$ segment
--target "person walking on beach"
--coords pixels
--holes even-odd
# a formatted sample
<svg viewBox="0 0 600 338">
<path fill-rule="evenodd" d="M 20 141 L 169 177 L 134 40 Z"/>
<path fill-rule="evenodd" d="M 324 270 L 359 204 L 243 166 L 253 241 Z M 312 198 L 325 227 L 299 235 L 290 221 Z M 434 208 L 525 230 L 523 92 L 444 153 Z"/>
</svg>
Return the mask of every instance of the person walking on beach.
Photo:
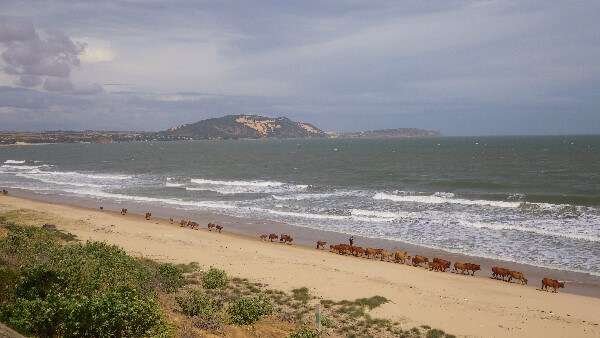
<svg viewBox="0 0 600 338">
<path fill-rule="evenodd" d="M 349 241 L 350 246 L 352 247 L 354 242 L 354 237 L 352 236 L 350 236 Z"/>
</svg>

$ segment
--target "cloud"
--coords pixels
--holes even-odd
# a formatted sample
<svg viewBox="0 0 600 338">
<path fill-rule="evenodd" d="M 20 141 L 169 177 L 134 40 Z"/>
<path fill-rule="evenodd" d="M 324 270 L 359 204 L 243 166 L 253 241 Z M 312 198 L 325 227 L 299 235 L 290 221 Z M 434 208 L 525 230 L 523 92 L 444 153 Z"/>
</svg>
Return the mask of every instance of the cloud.
<svg viewBox="0 0 600 338">
<path fill-rule="evenodd" d="M 3 71 L 13 77 L 16 85 L 27 87 L 36 87 L 42 85 L 43 89 L 50 91 L 72 92 L 76 89 L 70 79 L 72 69 L 80 65 L 80 57 L 85 50 L 85 43 L 75 41 L 59 30 L 37 30 L 32 23 L 24 19 L 6 16 L 0 16 L 0 42 L 5 48 L 0 57 L 4 63 Z M 83 92 L 91 92 L 88 86 Z M 98 92 L 98 87 L 93 89 Z"/>
</svg>

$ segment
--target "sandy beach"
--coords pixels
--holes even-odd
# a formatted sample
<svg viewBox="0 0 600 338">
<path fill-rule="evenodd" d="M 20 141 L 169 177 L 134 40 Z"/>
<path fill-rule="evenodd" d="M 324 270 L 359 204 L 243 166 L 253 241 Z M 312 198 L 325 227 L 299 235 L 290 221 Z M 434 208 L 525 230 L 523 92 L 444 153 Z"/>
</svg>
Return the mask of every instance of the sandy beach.
<svg viewBox="0 0 600 338">
<path fill-rule="evenodd" d="M 274 288 L 286 290 L 306 286 L 317 296 L 337 300 L 382 295 L 392 301 L 373 311 L 372 315 L 400 321 L 408 328 L 417 325 L 429 325 L 459 336 L 496 337 L 600 337 L 600 321 L 597 314 L 600 307 L 600 298 L 578 294 L 545 292 L 537 290 L 539 279 L 529 276 L 530 287 L 488 279 L 489 270 L 484 267 L 477 278 L 448 273 L 431 272 L 423 268 L 338 255 L 301 245 L 284 245 L 277 243 L 260 242 L 257 238 L 228 232 L 219 233 L 183 228 L 158 218 L 147 221 L 139 214 L 120 215 L 117 211 L 100 210 L 46 202 L 10 196 L 0 196 L 0 206 L 3 210 L 30 209 L 45 213 L 44 219 L 31 220 L 35 223 L 52 221 L 61 229 L 74 234 L 81 240 L 103 241 L 120 246 L 132 254 L 169 262 L 184 263 L 195 261 L 204 266 L 214 266 L 224 269 L 231 274 L 267 284 Z M 206 224 L 209 219 L 195 219 L 201 224 Z"/>
</svg>

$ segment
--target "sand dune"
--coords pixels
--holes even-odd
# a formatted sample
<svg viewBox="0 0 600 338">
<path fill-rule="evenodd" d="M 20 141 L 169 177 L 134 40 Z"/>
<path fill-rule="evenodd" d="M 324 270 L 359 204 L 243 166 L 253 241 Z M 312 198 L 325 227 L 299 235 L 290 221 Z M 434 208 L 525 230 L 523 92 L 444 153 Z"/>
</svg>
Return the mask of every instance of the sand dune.
<svg viewBox="0 0 600 338">
<path fill-rule="evenodd" d="M 380 295 L 390 298 L 391 302 L 373 311 L 373 315 L 401 321 L 407 327 L 426 324 L 460 336 L 497 337 L 600 337 L 600 299 L 564 293 L 550 293 L 514 284 L 509 284 L 486 278 L 475 278 L 448 273 L 437 273 L 409 266 L 343 256 L 299 246 L 291 246 L 262 242 L 257 239 L 228 233 L 219 233 L 183 228 L 163 220 L 145 221 L 141 215 L 122 216 L 117 213 L 54 204 L 13 197 L 0 197 L 0 204 L 5 208 L 25 208 L 45 212 L 56 221 L 59 228 L 77 235 L 80 240 L 100 240 L 121 246 L 130 253 L 164 261 L 183 263 L 195 261 L 205 266 L 213 265 L 226 270 L 231 274 L 269 284 L 272 288 L 287 289 L 307 286 L 318 296 L 337 300 Z M 195 220 L 203 224 L 205 220 Z M 530 284 L 540 282 L 530 280 Z"/>
</svg>

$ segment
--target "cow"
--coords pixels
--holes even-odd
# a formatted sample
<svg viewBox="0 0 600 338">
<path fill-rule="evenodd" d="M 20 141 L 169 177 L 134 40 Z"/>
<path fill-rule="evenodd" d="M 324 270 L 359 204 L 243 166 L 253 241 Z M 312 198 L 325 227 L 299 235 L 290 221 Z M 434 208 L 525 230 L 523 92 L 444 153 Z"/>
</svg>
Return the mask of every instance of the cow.
<svg viewBox="0 0 600 338">
<path fill-rule="evenodd" d="M 545 290 L 548 291 L 548 287 L 552 287 L 553 288 L 553 292 L 557 293 L 557 289 L 565 287 L 565 283 L 554 279 L 548 278 L 543 278 L 542 281 L 542 285 L 541 290 Z"/>
<path fill-rule="evenodd" d="M 426 257 L 418 255 L 414 255 L 416 256 L 412 257 L 412 262 L 413 266 L 421 266 L 421 264 L 430 262 L 428 261 L 430 260 Z"/>
<path fill-rule="evenodd" d="M 285 244 L 291 245 L 293 241 L 293 239 L 290 235 L 286 234 L 281 234 L 280 237 L 280 242 L 287 243 Z"/>
<path fill-rule="evenodd" d="M 474 273 L 477 271 L 481 270 L 481 269 L 480 265 L 471 263 L 465 263 L 467 268 L 467 274 L 470 270 L 471 272 L 471 276 L 474 276 Z"/>
<path fill-rule="evenodd" d="M 328 243 L 325 241 L 318 240 L 316 243 L 316 249 L 325 249 L 325 245 Z"/>
<path fill-rule="evenodd" d="M 508 282 L 509 282 L 513 279 L 518 280 L 522 283 L 520 284 L 526 285 L 528 281 L 527 280 L 524 276 L 522 272 L 516 271 L 511 270 L 510 272 L 509 270 L 509 275 Z"/>
<path fill-rule="evenodd" d="M 434 263 L 439 263 L 442 270 L 440 270 L 444 272 L 451 267 L 451 262 L 446 260 L 435 257 L 433 260 Z"/>
<path fill-rule="evenodd" d="M 174 224 L 174 220 L 172 217 L 170 218 L 169 219 L 170 224 Z"/>
<path fill-rule="evenodd" d="M 151 218 L 151 212 L 146 212 L 145 214 L 145 218 L 146 220 L 150 220 Z"/>
<path fill-rule="evenodd" d="M 105 207 L 101 206 L 100 205 L 99 210 L 103 211 L 105 209 L 103 208 Z"/>
<path fill-rule="evenodd" d="M 405 264 L 406 260 L 410 260 L 410 257 L 406 251 L 396 251 L 394 254 L 394 262 L 399 263 Z"/>
<path fill-rule="evenodd" d="M 268 238 L 272 243 L 274 240 L 278 240 L 278 238 L 279 238 L 277 234 L 272 233 L 270 234 L 269 234 Z"/>
<path fill-rule="evenodd" d="M 2 195 L 8 195 L 8 191 L 6 189 L 2 189 Z"/>
<path fill-rule="evenodd" d="M 429 270 L 433 271 L 437 271 L 444 272 L 445 266 L 443 263 L 434 261 L 430 261 L 432 262 L 428 262 L 428 264 Z"/>
<path fill-rule="evenodd" d="M 376 254 L 376 249 L 370 248 L 366 248 L 365 251 L 365 256 L 368 258 L 374 258 Z"/>
<path fill-rule="evenodd" d="M 200 227 L 200 224 L 196 222 L 192 221 L 188 221 L 186 225 L 192 229 L 196 229 L 197 231 Z"/>
<path fill-rule="evenodd" d="M 380 259 L 383 261 L 389 261 L 393 255 L 392 253 L 382 249 L 382 251 L 380 253 Z"/>
<path fill-rule="evenodd" d="M 460 269 L 460 274 L 464 274 L 466 271 L 468 275 L 468 263 L 459 262 L 455 262 L 454 265 L 454 270 L 452 270 L 456 273 L 458 273 Z"/>
<path fill-rule="evenodd" d="M 219 224 L 215 225 L 215 228 L 220 234 L 223 229 L 223 226 L 221 225 L 217 225 Z"/>
<path fill-rule="evenodd" d="M 380 260 L 383 260 L 385 255 L 385 250 L 380 248 L 375 248 L 373 257 L 379 256 Z"/>
<path fill-rule="evenodd" d="M 350 253 L 352 247 L 347 244 L 339 244 L 335 245 L 330 245 L 330 251 L 335 252 L 336 252 L 341 255 L 348 253 Z"/>
<path fill-rule="evenodd" d="M 259 237 L 261 241 L 267 241 L 268 237 L 268 234 L 260 234 Z"/>
<path fill-rule="evenodd" d="M 124 208 L 122 208 L 121 211 L 121 215 L 126 215 L 128 211 L 128 209 Z"/>
<path fill-rule="evenodd" d="M 208 223 L 207 227 L 209 231 L 213 231 L 211 230 L 216 227 L 216 224 L 215 224 L 211 222 L 209 223 Z"/>
<path fill-rule="evenodd" d="M 492 275 L 491 277 L 495 279 L 500 279 L 507 282 L 510 277 L 510 270 L 505 268 L 494 266 L 492 268 Z"/>
<path fill-rule="evenodd" d="M 187 220 L 183 219 L 179 222 L 179 223 L 181 227 L 183 227 L 187 226 L 189 222 Z"/>
<path fill-rule="evenodd" d="M 351 249 L 351 253 L 355 256 L 357 257 L 362 256 L 365 254 L 365 250 L 362 247 L 358 246 L 352 246 Z"/>
</svg>

